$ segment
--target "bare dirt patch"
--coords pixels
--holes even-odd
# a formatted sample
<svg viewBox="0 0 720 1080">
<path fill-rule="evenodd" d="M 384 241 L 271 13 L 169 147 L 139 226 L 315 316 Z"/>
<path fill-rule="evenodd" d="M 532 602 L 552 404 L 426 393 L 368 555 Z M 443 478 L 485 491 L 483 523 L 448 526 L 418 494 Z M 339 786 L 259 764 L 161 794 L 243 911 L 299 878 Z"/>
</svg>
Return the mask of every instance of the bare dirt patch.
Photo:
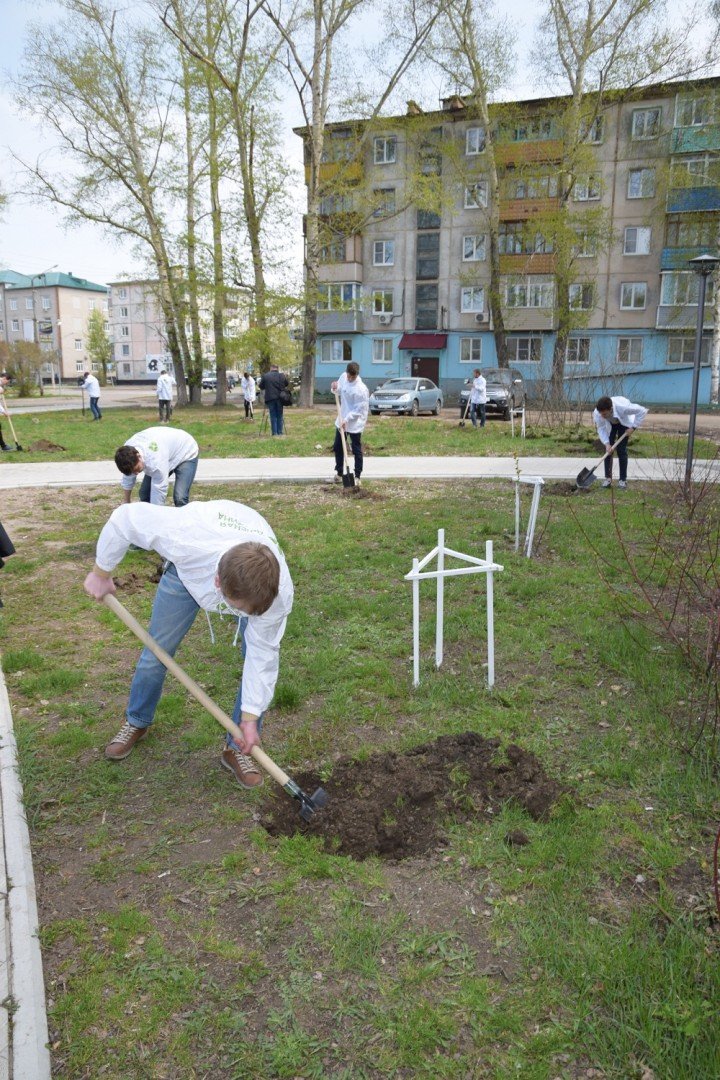
<svg viewBox="0 0 720 1080">
<path fill-rule="evenodd" d="M 28 451 L 33 452 L 63 452 L 67 449 L 63 446 L 44 439 L 39 439 L 27 447 Z"/>
<path fill-rule="evenodd" d="M 376 754 L 365 761 L 340 759 L 329 780 L 321 783 L 328 795 L 328 805 L 307 823 L 300 818 L 297 803 L 278 792 L 271 794 L 260 822 L 271 835 L 292 835 L 300 831 L 320 837 L 326 849 L 361 860 L 373 854 L 395 861 L 427 852 L 439 844 L 447 820 L 466 821 L 497 812 L 504 803 L 515 800 L 534 820 L 545 820 L 564 788 L 547 775 L 535 756 L 513 744 L 501 754 L 499 741 L 470 732 L 444 737 L 405 753 Z M 318 775 L 304 774 L 293 778 L 310 796 L 320 784 Z"/>
</svg>

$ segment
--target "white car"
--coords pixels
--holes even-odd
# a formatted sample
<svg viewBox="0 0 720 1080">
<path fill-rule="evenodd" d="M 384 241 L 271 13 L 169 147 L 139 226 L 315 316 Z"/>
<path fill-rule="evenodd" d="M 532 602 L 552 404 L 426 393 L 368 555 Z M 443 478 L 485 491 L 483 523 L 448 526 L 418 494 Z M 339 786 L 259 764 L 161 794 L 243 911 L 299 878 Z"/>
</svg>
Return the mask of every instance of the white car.
<svg viewBox="0 0 720 1080">
<path fill-rule="evenodd" d="M 378 415 L 382 412 L 417 415 L 421 412 L 427 412 L 437 416 L 443 406 L 443 392 L 434 382 L 426 378 L 407 377 L 390 379 L 374 390 L 369 399 L 369 407 L 371 414 Z"/>
</svg>

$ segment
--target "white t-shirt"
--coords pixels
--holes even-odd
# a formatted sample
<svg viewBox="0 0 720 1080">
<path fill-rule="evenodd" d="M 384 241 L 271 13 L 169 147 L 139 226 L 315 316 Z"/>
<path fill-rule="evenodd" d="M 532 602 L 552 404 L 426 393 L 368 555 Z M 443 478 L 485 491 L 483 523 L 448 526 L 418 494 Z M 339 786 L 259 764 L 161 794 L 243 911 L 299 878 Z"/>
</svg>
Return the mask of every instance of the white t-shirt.
<svg viewBox="0 0 720 1080">
<path fill-rule="evenodd" d="M 170 475 L 181 463 L 199 457 L 199 448 L 195 439 L 185 431 L 176 428 L 156 426 L 141 431 L 126 441 L 126 445 L 136 448 L 141 454 L 144 465 L 144 474 L 151 477 L 150 500 L 152 504 L 162 505 L 166 498 Z M 124 489 L 131 491 L 139 477 L 134 474 L 129 476 L 122 475 L 121 482 Z"/>
</svg>

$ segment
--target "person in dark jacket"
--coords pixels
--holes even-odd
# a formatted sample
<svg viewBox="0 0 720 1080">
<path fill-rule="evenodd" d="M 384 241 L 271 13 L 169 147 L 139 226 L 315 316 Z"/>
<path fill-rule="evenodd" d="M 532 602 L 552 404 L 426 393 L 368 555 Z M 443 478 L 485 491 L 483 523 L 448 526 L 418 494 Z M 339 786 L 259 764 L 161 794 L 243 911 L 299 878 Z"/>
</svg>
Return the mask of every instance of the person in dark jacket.
<svg viewBox="0 0 720 1080">
<path fill-rule="evenodd" d="M 277 364 L 272 364 L 268 372 L 261 376 L 258 384 L 264 395 L 264 400 L 269 416 L 272 436 L 284 434 L 283 407 L 283 391 L 287 390 L 289 385 L 287 376 L 279 371 Z"/>
<path fill-rule="evenodd" d="M 2 568 L 4 564 L 4 559 L 15 553 L 15 547 L 1 523 L 0 524 L 0 568 Z M 3 606 L 2 599 L 0 599 L 0 608 Z"/>
</svg>

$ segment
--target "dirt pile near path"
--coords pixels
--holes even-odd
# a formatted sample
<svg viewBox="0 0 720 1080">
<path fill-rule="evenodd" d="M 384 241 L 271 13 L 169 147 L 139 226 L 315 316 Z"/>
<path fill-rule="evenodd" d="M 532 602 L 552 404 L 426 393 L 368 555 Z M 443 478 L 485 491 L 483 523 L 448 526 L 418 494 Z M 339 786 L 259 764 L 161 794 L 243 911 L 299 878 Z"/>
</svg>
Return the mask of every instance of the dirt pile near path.
<svg viewBox="0 0 720 1080">
<path fill-rule="evenodd" d="M 37 440 L 27 447 L 28 451 L 33 452 L 64 452 L 66 448 L 60 445 L 44 439 Z"/>
<path fill-rule="evenodd" d="M 335 767 L 329 780 L 321 783 L 317 774 L 299 774 L 292 777 L 309 796 L 321 785 L 328 794 L 328 805 L 306 824 L 300 817 L 297 803 L 275 787 L 265 805 L 260 824 L 273 836 L 290 835 L 301 832 L 320 837 L 326 850 L 362 859 L 374 854 L 393 861 L 425 853 L 440 843 L 446 821 L 475 821 L 499 810 L 503 804 L 511 800 L 523 807 L 534 820 L 545 819 L 564 788 L 547 775 L 536 757 L 518 746 L 510 745 L 502 753 L 499 740 L 468 733 L 443 737 L 405 753 L 376 754 L 365 761 L 342 759 Z"/>
</svg>

